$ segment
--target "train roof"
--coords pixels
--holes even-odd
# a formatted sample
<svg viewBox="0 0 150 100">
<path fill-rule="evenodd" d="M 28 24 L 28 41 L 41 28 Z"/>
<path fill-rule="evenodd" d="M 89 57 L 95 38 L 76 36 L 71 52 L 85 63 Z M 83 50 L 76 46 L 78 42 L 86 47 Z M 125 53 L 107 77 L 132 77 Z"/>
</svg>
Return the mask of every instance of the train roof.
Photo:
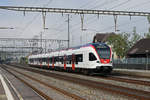
<svg viewBox="0 0 150 100">
<path fill-rule="evenodd" d="M 78 49 L 84 47 L 90 46 L 93 45 L 93 46 L 101 44 L 102 45 L 109 46 L 107 44 L 99 42 L 95 43 L 90 43 L 83 45 L 75 47 L 69 48 L 70 49 Z"/>
<path fill-rule="evenodd" d="M 104 45 L 108 47 L 108 45 L 104 43 L 98 42 L 97 43 L 88 43 L 89 44 L 81 45 L 82 46 L 72 47 L 67 49 L 63 49 L 63 50 L 56 50 L 56 51 L 52 51 L 52 52 L 56 52 L 57 53 L 57 51 L 67 51 L 67 50 L 75 50 L 75 49 L 79 49 L 84 47 L 87 47 L 92 45 L 92 46 L 100 45 L 101 44 L 101 45 Z M 33 57 L 34 58 L 34 57 L 47 56 L 49 55 L 49 53 L 47 53 L 45 54 L 44 52 L 43 54 L 36 54 L 36 55 L 31 55 L 31 56 L 29 56 L 29 59 L 30 57 L 32 58 Z M 33 56 L 31 57 L 31 56 Z"/>
</svg>

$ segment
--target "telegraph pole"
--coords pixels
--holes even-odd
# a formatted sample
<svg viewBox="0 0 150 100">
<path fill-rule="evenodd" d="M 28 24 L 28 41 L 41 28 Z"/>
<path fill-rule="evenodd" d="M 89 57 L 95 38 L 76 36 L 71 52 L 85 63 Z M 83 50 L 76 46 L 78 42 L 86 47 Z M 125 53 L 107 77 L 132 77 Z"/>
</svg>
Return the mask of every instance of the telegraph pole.
<svg viewBox="0 0 150 100">
<path fill-rule="evenodd" d="M 67 19 L 68 23 L 68 49 L 70 46 L 69 44 L 70 40 L 70 17 L 68 13 L 68 21 Z"/>
<path fill-rule="evenodd" d="M 46 46 L 47 44 L 47 40 L 45 38 L 45 54 L 47 50 Z"/>
<path fill-rule="evenodd" d="M 41 52 L 42 50 L 42 31 L 40 35 L 41 41 Z"/>
</svg>

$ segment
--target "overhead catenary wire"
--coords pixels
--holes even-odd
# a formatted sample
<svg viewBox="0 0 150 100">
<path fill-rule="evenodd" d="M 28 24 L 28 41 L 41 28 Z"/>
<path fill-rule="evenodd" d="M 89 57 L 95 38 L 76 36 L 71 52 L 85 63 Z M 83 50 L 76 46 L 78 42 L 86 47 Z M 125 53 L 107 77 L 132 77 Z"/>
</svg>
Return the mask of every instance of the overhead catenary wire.
<svg viewBox="0 0 150 100">
<path fill-rule="evenodd" d="M 119 7 L 121 5 L 125 4 L 130 1 L 132 0 L 127 0 L 129 1 L 119 3 L 118 6 Z M 117 8 L 117 6 L 113 6 L 112 8 Z M 94 20 L 92 19 L 93 17 L 93 16 L 89 18 L 89 19 Z M 78 24 L 78 23 L 74 25 L 73 26 L 79 25 Z M 102 4 L 102 6 L 103 6 L 103 5 Z M 110 8 L 109 9 L 110 11 Z M 89 21 L 90 20 L 88 20 L 88 21 Z M 115 28 L 115 30 L 116 30 L 116 29 Z"/>
<path fill-rule="evenodd" d="M 123 5 L 128 3 L 129 2 L 133 0 L 129 0 L 122 2 L 108 9 L 113 9 L 117 7 L 119 7 Z"/>
<path fill-rule="evenodd" d="M 137 7 L 142 6 L 143 6 L 149 3 L 150 3 L 150 1 L 146 1 L 146 2 L 141 3 L 133 6 L 127 9 L 129 9 L 139 6 Z M 117 5 L 121 5 L 121 6 L 125 4 L 128 4 L 126 3 L 130 1 L 124 1 L 126 2 L 123 1 L 122 3 L 118 4 Z M 77 26 L 78 27 L 77 25 L 80 23 L 77 23 L 71 26 L 75 26 L 75 27 L 72 28 L 75 28 Z M 92 22 L 90 21 L 91 19 L 94 20 L 92 18 L 93 16 L 87 19 L 90 19 L 88 21 Z M 103 4 L 105 3 L 102 3 L 102 4 L 98 6 L 103 7 L 104 5 Z M 113 8 L 118 7 L 116 5 L 114 5 L 116 6 L 110 7 Z M 62 22 L 62 24 L 58 26 L 58 27 L 62 26 L 63 24 Z M 115 1 L 113 0 L 111 3 L 113 3 Z M 82 5 L 81 7 L 83 8 Z M 97 7 L 92 7 L 95 8 Z M 131 20 L 131 15 L 130 18 Z M 119 0 L 115 0 L 117 1 Z M 85 3 L 85 5 L 86 5 L 86 4 Z M 91 9 L 91 8 L 90 7 L 90 9 Z M 75 18 L 76 18 L 76 17 L 75 16 Z M 59 24 L 59 23 L 58 22 L 58 24 Z M 61 27 L 61 28 L 62 28 L 63 27 Z M 65 30 L 65 29 L 64 28 L 64 30 Z M 110 9 L 110 8 L 109 8 L 109 9 Z"/>
<path fill-rule="evenodd" d="M 96 1 L 89 1 L 89 2 L 87 2 L 79 7 L 79 8 L 84 8 L 85 6 L 86 8 L 90 8 L 91 4 L 93 5 L 93 4 L 95 5 L 95 4 L 97 4 L 99 0 L 96 0 Z M 62 28 L 62 26 L 65 26 L 63 25 L 65 23 L 63 22 L 60 24 L 60 22 L 59 23 L 57 21 L 56 24 L 52 26 L 56 26 L 56 24 L 59 24 L 59 26 L 57 27 Z M 77 17 L 74 17 L 77 18 Z M 63 16 L 63 17 L 65 17 Z M 63 15 L 63 14 L 62 14 Z M 59 20 L 58 20 L 59 21 Z M 65 30 L 65 29 L 64 30 Z"/>
<path fill-rule="evenodd" d="M 119 0 L 108 0 L 110 1 L 105 1 L 98 5 L 96 6 L 100 7 L 98 6 L 102 7 L 108 4 L 110 4 Z M 85 8 L 83 7 L 87 6 L 88 3 L 90 3 L 91 2 L 87 2 L 87 3 L 84 3 L 86 4 L 79 7 L 81 8 Z M 71 26 L 75 26 L 79 25 L 79 23 L 78 23 L 75 24 Z M 97 7 L 93 7 L 91 8 L 89 7 L 87 8 L 92 9 L 93 9 Z M 97 1 L 95 2 L 94 3 L 94 4 L 98 4 L 98 1 Z M 58 27 L 61 27 L 62 28 L 63 23 Z M 64 31 L 66 30 L 64 29 L 63 29 Z M 93 0 L 92 3 L 93 5 Z M 90 18 L 92 18 L 91 16 Z M 91 4 L 89 4 L 89 5 L 90 5 Z M 98 14 L 98 16 L 99 16 L 99 15 Z M 84 24 L 80 23 L 83 24 L 81 26 Z M 74 28 L 75 27 L 73 27 L 73 28 Z M 81 29 L 82 31 L 82 28 Z M 58 33 L 57 32 L 57 34 L 58 34 Z"/>
<path fill-rule="evenodd" d="M 104 31 L 114 27 L 114 25 L 110 27 L 108 27 L 103 29 L 98 31 L 97 29 L 97 32 L 99 32 Z M 149 3 L 150 1 L 142 3 L 142 5 L 138 4 L 134 6 L 133 6 L 129 8 L 136 7 L 138 5 L 139 6 L 143 6 L 145 4 Z M 128 21 L 127 23 L 119 24 L 118 27 L 124 25 L 122 26 L 127 25 L 128 25 Z M 136 20 L 135 23 L 136 23 L 140 20 Z M 94 30 L 95 31 L 96 33 L 96 30 Z M 142 21 L 141 19 L 140 21 Z M 73 30 L 72 32 L 74 32 Z M 128 9 L 128 8 L 127 7 L 127 9 Z M 130 17 L 131 17 L 131 16 L 130 15 Z"/>
<path fill-rule="evenodd" d="M 97 4 L 99 0 L 95 0 L 94 2 L 93 0 L 88 2 L 87 2 L 79 7 L 80 8 L 88 7 L 94 4 Z"/>
<path fill-rule="evenodd" d="M 141 4 L 138 4 L 134 6 L 130 7 L 130 8 L 138 6 L 143 6 L 145 4 L 150 3 L 150 1 L 148 1 Z M 122 6 L 123 3 L 120 3 Z M 125 3 L 124 1 L 124 5 Z M 126 3 L 127 3 L 127 2 L 126 1 Z M 114 8 L 114 7 L 113 6 L 113 8 Z M 131 19 L 131 16 L 130 17 Z M 91 22 L 91 21 L 90 20 L 90 22 Z M 113 27 L 114 27 L 114 26 L 113 25 Z M 108 29 L 108 28 L 107 27 L 107 29 Z"/>
<path fill-rule="evenodd" d="M 26 29 L 40 16 L 40 14 L 36 14 L 33 18 L 33 19 L 28 22 L 25 26 L 20 34 L 23 34 Z M 53 0 L 48 0 L 48 2 L 42 6 L 44 7 L 48 6 Z"/>
<path fill-rule="evenodd" d="M 76 26 L 79 27 L 77 25 L 72 25 L 72 26 Z M 124 4 L 122 3 L 121 3 L 122 5 Z M 116 27 L 115 30 L 117 30 Z M 71 27 L 73 28 L 75 27 Z M 71 32 L 73 32 L 72 30 Z M 115 8 L 115 7 L 114 6 L 114 8 Z M 92 17 L 91 16 L 91 18 L 92 18 Z M 65 29 L 64 30 L 65 32 Z"/>
<path fill-rule="evenodd" d="M 111 2 L 106 1 L 99 5 L 101 7 L 105 5 L 106 4 L 108 4 L 119 0 L 114 0 Z M 121 2 L 120 4 L 117 5 L 119 6 L 124 4 L 132 0 L 129 0 L 125 2 Z M 99 7 L 97 6 L 89 9 L 96 9 L 94 8 Z M 111 8 L 116 8 L 118 6 L 114 6 Z M 89 18 L 90 19 L 92 19 L 93 16 Z M 72 25 L 74 26 L 78 25 L 78 22 L 76 25 Z M 110 7 L 109 10 L 111 9 Z M 98 17 L 99 19 L 99 14 Z"/>
<path fill-rule="evenodd" d="M 113 0 L 107 1 L 107 0 L 103 2 L 102 3 L 90 8 L 91 9 L 99 9 L 97 8 L 102 7 L 106 5 L 110 4 L 114 2 L 118 1 L 120 0 Z"/>
<path fill-rule="evenodd" d="M 99 6 L 101 7 L 103 7 L 105 4 L 107 5 L 107 4 L 109 4 L 119 0 L 113 0 L 112 2 L 108 2 L 108 1 L 106 1 L 100 4 Z M 75 24 L 71 26 L 77 26 L 79 23 Z M 93 16 L 88 19 L 92 19 Z M 93 7 L 93 9 L 97 7 Z M 90 8 L 91 10 L 92 8 Z M 98 16 L 100 16 L 98 15 Z M 114 7 L 115 8 L 115 7 Z M 81 23 L 82 24 L 82 23 Z M 82 26 L 82 25 L 81 26 Z M 74 28 L 74 27 L 73 27 Z M 82 29 L 82 28 L 81 29 Z"/>
</svg>

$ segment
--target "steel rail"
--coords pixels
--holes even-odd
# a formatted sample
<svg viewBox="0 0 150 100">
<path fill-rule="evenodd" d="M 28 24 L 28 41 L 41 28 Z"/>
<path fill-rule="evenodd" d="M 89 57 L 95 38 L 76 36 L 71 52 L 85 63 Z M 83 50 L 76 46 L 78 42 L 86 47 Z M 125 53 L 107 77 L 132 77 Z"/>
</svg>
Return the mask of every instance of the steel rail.
<svg viewBox="0 0 150 100">
<path fill-rule="evenodd" d="M 37 89 L 33 86 L 19 77 L 5 68 L 3 66 L 2 68 L 8 72 L 19 80 L 23 83 L 27 85 L 27 86 L 31 88 L 37 93 L 41 96 L 46 100 L 54 100 L 41 91 Z"/>
<path fill-rule="evenodd" d="M 56 87 L 48 84 L 44 82 L 30 76 L 26 74 L 20 72 L 14 69 L 9 67 L 11 70 L 13 70 L 13 71 L 18 73 L 28 78 L 41 84 L 49 88 L 53 88 L 52 89 L 57 91 L 63 94 L 64 95 L 65 95 L 72 98 L 76 100 L 87 100 L 85 99 L 80 97 L 74 94 L 70 93 L 66 91 Z M 6 67 L 9 68 L 7 66 L 4 67 Z"/>
<path fill-rule="evenodd" d="M 130 79 L 126 78 L 116 77 L 111 76 L 105 77 L 98 76 L 97 78 L 101 78 L 104 79 L 117 81 L 122 82 L 130 83 L 139 85 L 150 86 L 150 82 L 141 80 Z"/>
<path fill-rule="evenodd" d="M 114 76 L 118 75 L 116 76 L 125 76 L 135 78 L 143 78 L 150 79 L 150 76 L 139 75 L 135 75 L 131 74 L 133 75 L 129 74 L 131 75 L 125 73 L 121 73 L 115 72 L 110 75 Z"/>
<path fill-rule="evenodd" d="M 141 90 L 134 89 L 126 87 L 119 86 L 106 83 L 100 82 L 89 80 L 79 78 L 63 75 L 62 75 L 54 73 L 42 71 L 40 71 L 36 69 L 26 68 L 22 67 L 18 67 L 18 68 L 25 69 L 25 70 L 33 72 L 47 76 L 48 76 L 62 80 L 63 80 L 75 83 L 81 85 L 96 89 L 101 90 L 99 91 L 104 90 L 108 92 L 122 95 L 127 96 L 130 98 L 133 98 L 143 100 L 150 100 L 150 92 Z"/>
</svg>

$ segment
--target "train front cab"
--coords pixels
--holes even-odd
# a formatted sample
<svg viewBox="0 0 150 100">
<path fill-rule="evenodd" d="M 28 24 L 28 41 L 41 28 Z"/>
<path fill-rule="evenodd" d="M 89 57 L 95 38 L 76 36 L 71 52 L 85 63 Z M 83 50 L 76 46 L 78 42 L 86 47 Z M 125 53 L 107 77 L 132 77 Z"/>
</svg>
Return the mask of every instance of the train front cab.
<svg viewBox="0 0 150 100">
<path fill-rule="evenodd" d="M 108 45 L 102 44 L 93 44 L 95 45 L 91 45 L 92 49 L 91 51 L 93 52 L 89 52 L 89 61 L 90 65 L 93 69 L 93 73 L 110 73 L 112 70 L 113 69 L 112 64 L 111 50 L 110 47 L 106 46 Z"/>
</svg>

